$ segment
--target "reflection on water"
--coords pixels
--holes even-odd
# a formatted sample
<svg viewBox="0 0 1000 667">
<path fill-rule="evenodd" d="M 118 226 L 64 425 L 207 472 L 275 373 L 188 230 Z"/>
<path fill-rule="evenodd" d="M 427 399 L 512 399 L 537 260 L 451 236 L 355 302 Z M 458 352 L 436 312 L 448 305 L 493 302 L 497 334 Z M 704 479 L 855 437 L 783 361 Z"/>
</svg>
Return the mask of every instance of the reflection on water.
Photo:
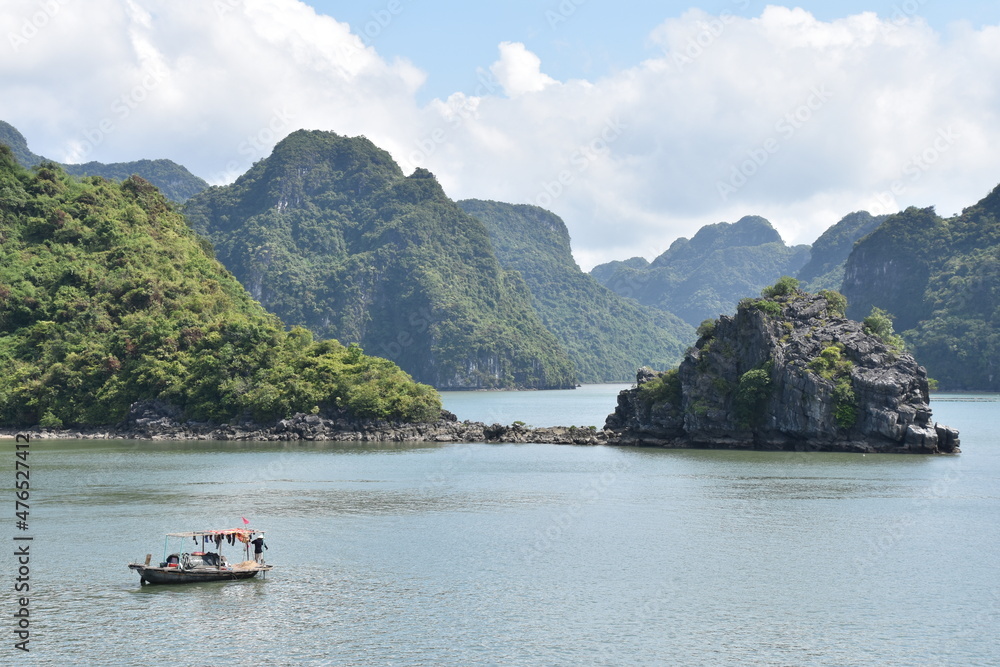
<svg viewBox="0 0 1000 667">
<path fill-rule="evenodd" d="M 1000 653 L 1000 605 L 993 558 L 1000 545 L 1000 447 L 989 402 L 957 401 L 935 406 L 936 418 L 963 430 L 963 455 L 944 457 L 506 445 L 38 441 L 32 444 L 32 651 L 26 664 L 85 665 L 239 663 L 360 665 L 795 664 L 991 664 Z M 266 559 L 276 567 L 265 579 L 180 586 L 141 586 L 125 563 L 161 553 L 165 532 L 241 525 L 243 516 L 268 533 Z M 13 467 L 9 446 L 3 465 L 8 478 Z"/>
</svg>

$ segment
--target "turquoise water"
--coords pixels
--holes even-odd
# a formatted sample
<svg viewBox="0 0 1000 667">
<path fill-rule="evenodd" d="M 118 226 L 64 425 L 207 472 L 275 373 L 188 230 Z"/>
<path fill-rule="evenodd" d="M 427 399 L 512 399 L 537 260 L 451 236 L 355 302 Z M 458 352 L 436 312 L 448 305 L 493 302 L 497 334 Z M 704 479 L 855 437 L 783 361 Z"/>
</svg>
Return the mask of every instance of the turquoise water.
<svg viewBox="0 0 1000 667">
<path fill-rule="evenodd" d="M 174 664 L 463 665 L 994 665 L 1000 658 L 1000 443 L 995 426 L 1000 406 L 995 396 L 942 397 L 933 404 L 936 419 L 962 430 L 963 455 L 955 457 L 693 451 L 539 445 L 443 445 L 38 441 L 31 444 L 31 653 L 13 651 L 13 549 L 3 549 L 3 664 L 86 665 Z M 143 586 L 125 564 L 151 553 L 160 558 L 165 532 L 241 525 L 243 515 L 268 534 L 267 560 L 276 567 L 264 580 L 171 587 Z M 609 387 L 598 413 L 559 412 L 581 392 L 534 392 L 445 397 L 462 419 L 496 411 L 487 421 L 514 421 L 498 406 L 527 400 L 534 412 L 522 421 L 587 424 L 613 408 L 616 387 Z M 13 441 L 2 441 L 4 475 L 13 478 Z M 9 545 L 16 532 L 12 515 L 3 530 Z M 14 491 L 5 491 L 11 516 Z"/>
</svg>

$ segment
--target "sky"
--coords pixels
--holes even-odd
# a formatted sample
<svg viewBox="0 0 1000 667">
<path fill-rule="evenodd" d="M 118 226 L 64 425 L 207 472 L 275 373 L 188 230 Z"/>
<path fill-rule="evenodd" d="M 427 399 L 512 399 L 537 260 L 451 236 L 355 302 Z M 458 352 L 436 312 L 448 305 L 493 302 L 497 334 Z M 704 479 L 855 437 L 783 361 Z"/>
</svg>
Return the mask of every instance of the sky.
<svg viewBox="0 0 1000 667">
<path fill-rule="evenodd" d="M 705 1 L 509 0 L 504 3 L 401 0 L 7 0 L 0 4 L 0 118 L 20 129 L 34 152 L 65 163 L 170 158 L 213 184 L 230 183 L 289 133 L 302 128 L 365 136 L 392 155 L 407 174 L 421 166 L 433 172 L 452 199 L 477 198 L 543 206 L 561 216 L 570 230 L 575 258 L 585 271 L 602 262 L 642 255 L 650 260 L 704 225 L 758 214 L 768 218 L 789 244 L 808 243 L 852 210 L 888 213 L 910 206 L 935 206 L 940 215 L 954 215 L 989 193 L 1000 181 L 1000 2 L 901 0 L 767 4 L 750 0 Z"/>
</svg>

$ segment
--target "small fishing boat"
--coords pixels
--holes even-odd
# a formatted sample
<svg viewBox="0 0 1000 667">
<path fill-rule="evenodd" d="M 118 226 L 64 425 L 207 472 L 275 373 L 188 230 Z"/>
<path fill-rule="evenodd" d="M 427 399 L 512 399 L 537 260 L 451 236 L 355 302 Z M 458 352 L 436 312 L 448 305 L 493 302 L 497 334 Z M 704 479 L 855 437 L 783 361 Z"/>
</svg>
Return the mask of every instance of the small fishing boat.
<svg viewBox="0 0 1000 667">
<path fill-rule="evenodd" d="M 249 579 L 261 572 L 263 576 L 274 567 L 264 563 L 261 557 L 258 563 L 251 555 L 250 548 L 256 539 L 263 539 L 264 531 L 242 528 L 171 533 L 166 535 L 164 546 L 164 558 L 157 566 L 151 565 L 152 555 L 147 553 L 144 563 L 134 562 L 128 564 L 129 568 L 138 572 L 141 584 L 171 584 Z M 232 564 L 222 552 L 223 542 L 244 552 L 244 560 Z M 181 544 L 171 552 L 170 543 L 172 539 Z M 187 545 L 187 539 L 193 540 L 193 545 Z"/>
</svg>

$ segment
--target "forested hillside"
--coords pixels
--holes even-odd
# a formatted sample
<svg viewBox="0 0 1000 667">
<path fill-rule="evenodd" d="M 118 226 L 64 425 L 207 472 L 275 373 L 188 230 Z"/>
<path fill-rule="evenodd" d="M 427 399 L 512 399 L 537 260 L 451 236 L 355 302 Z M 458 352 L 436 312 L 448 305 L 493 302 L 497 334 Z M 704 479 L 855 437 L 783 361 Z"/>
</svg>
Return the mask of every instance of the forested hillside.
<svg viewBox="0 0 1000 667">
<path fill-rule="evenodd" d="M 554 336 L 545 328 L 531 304 L 531 294 L 518 272 L 504 270 L 497 261 L 485 226 L 449 200 L 432 174 L 421 168 L 407 178 L 389 155 L 364 137 L 348 138 L 328 132 L 296 131 L 278 144 L 273 152 L 230 186 L 214 187 L 193 198 L 185 208 L 195 229 L 212 239 L 219 258 L 262 303 L 289 325 L 305 325 L 320 335 L 361 344 L 367 351 L 392 358 L 419 380 L 441 388 L 550 388 L 575 386 L 574 367 Z"/>
<path fill-rule="evenodd" d="M 137 161 L 107 164 L 93 161 L 82 164 L 59 164 L 65 172 L 78 176 L 100 176 L 108 179 L 123 180 L 133 175 L 138 175 L 158 187 L 165 196 L 172 201 L 181 203 L 208 187 L 208 183 L 193 174 L 184 167 L 170 160 L 162 159 L 153 160 L 143 159 Z M 47 160 L 29 150 L 27 142 L 21 133 L 8 123 L 0 120 L 0 144 L 4 144 L 11 148 L 17 161 L 26 168 L 37 166 Z"/>
<path fill-rule="evenodd" d="M 828 229 L 811 245 L 809 262 L 802 267 L 796 276 L 808 292 L 818 292 L 824 289 L 841 290 L 846 262 L 856 242 L 876 229 L 888 216 L 873 216 L 865 210 L 849 214 Z"/>
<path fill-rule="evenodd" d="M 895 316 L 895 327 L 912 347 L 916 357 L 943 389 L 1000 390 L 1000 189 L 999 185 L 992 193 L 954 218 L 943 219 L 931 208 L 911 208 L 890 217 L 877 229 L 857 244 L 847 263 L 843 291 L 849 300 L 848 316 L 855 317 L 877 306 Z"/>
<path fill-rule="evenodd" d="M 440 398 L 431 387 L 417 384 L 395 365 L 332 341 L 315 341 L 306 329 L 285 330 L 276 317 L 267 313 L 211 255 L 211 251 L 155 187 L 137 176 L 116 184 L 95 176 L 77 180 L 53 165 L 43 165 L 30 172 L 19 166 L 7 146 L 0 146 L 0 424 L 10 426 L 105 425 L 121 421 L 134 401 L 155 400 L 172 407 L 184 419 L 224 421 L 249 417 L 265 421 L 303 411 L 410 421 L 435 420 L 440 413 Z"/>
<path fill-rule="evenodd" d="M 695 339 L 694 329 L 673 315 L 657 309 L 643 306 L 606 288 L 579 268 L 572 256 L 569 233 L 563 221 L 556 215 L 539 207 L 478 200 L 465 200 L 457 203 L 468 213 L 479 219 L 486 225 L 498 259 L 503 267 L 520 272 L 532 294 L 532 301 L 546 327 L 554 333 L 569 354 L 583 382 L 621 381 L 632 379 L 640 366 L 669 367 L 678 364 L 685 350 Z"/>
</svg>

